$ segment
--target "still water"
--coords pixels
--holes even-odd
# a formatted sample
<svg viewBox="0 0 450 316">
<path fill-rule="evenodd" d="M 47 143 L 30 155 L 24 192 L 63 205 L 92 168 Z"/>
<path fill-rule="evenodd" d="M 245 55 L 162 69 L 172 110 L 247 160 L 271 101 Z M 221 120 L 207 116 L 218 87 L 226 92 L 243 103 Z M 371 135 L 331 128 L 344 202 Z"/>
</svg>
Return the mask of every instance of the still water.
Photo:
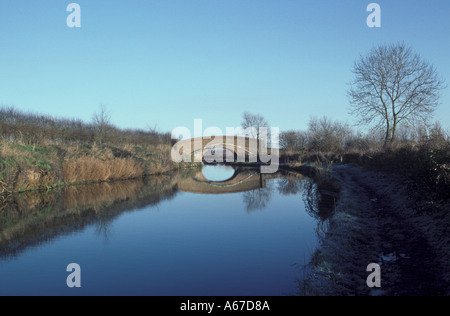
<svg viewBox="0 0 450 316">
<path fill-rule="evenodd" d="M 255 170 L 216 166 L 207 166 L 202 170 L 193 170 L 141 180 L 73 187 L 57 192 L 24 195 L 12 197 L 0 209 L 0 295 L 145 295 L 232 296 L 295 295 L 298 281 L 302 276 L 302 267 L 308 263 L 318 243 L 318 233 L 321 221 L 317 214 L 314 184 L 307 178 L 287 174 L 261 175 Z M 81 265 L 81 288 L 67 288 L 66 279 L 70 273 L 65 270 L 71 262 Z"/>
</svg>

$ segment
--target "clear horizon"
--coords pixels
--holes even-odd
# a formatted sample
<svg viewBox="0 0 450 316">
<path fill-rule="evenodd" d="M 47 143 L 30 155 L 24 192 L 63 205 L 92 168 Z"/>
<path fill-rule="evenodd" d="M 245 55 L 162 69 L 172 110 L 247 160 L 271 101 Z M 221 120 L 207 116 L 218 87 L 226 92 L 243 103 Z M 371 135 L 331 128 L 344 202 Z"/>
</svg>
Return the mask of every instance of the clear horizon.
<svg viewBox="0 0 450 316">
<path fill-rule="evenodd" d="M 450 81 L 449 41 L 450 36 L 449 1 L 437 1 L 431 6 L 421 1 L 331 1 L 257 0 L 219 2 L 214 0 L 166 1 L 73 1 L 81 5 L 82 28 L 69 29 L 66 24 L 68 1 L 28 1 L 0 2 L 0 44 L 0 106 L 13 106 L 22 111 L 46 114 L 57 117 L 78 118 L 88 123 L 101 104 L 105 104 L 110 112 L 113 124 L 121 128 L 143 129 L 156 126 L 161 132 L 169 132 L 177 126 L 193 127 L 194 119 L 203 118 L 204 127 L 217 126 L 223 129 L 240 125 L 243 111 L 262 114 L 272 126 L 285 130 L 306 128 L 309 117 L 327 117 L 352 124 L 356 121 L 348 112 L 347 85 L 352 79 L 351 67 L 356 59 L 376 45 L 403 41 L 433 65 L 449 85 Z M 433 121 L 440 121 L 445 129 L 450 129 L 450 92 L 449 88 L 442 91 L 441 105 L 435 113 Z M 366 6 L 372 2 L 379 3 L 382 9 L 382 27 L 371 29 L 366 26 Z"/>
</svg>

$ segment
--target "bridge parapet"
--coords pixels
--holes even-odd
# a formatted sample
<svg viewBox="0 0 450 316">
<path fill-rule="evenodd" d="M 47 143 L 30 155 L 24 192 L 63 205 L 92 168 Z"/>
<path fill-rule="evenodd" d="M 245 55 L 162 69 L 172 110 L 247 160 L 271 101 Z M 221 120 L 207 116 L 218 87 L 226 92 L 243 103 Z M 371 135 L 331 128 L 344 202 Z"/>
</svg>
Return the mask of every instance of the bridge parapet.
<svg viewBox="0 0 450 316">
<path fill-rule="evenodd" d="M 258 162 L 259 150 L 259 144 L 258 139 L 238 136 L 215 136 L 211 137 L 194 138 L 177 142 L 174 146 L 174 151 L 184 157 L 189 156 L 195 162 L 202 162 L 204 159 L 206 154 L 209 154 L 208 157 L 211 161 L 206 162 Z M 223 149 L 229 152 L 224 159 L 223 153 L 218 155 L 214 153 L 217 149 Z"/>
</svg>

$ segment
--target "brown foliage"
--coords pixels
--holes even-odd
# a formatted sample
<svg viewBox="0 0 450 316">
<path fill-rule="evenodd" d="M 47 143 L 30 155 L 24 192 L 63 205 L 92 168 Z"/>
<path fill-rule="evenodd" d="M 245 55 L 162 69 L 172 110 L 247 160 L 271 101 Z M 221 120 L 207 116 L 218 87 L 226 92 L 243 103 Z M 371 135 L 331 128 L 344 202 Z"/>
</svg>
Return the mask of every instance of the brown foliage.
<svg viewBox="0 0 450 316">
<path fill-rule="evenodd" d="M 105 161 L 91 157 L 87 157 L 67 162 L 63 164 L 64 182 L 67 183 L 76 183 L 95 182 L 112 180 L 137 178 L 144 175 L 144 165 L 132 158 L 117 158 Z"/>
</svg>

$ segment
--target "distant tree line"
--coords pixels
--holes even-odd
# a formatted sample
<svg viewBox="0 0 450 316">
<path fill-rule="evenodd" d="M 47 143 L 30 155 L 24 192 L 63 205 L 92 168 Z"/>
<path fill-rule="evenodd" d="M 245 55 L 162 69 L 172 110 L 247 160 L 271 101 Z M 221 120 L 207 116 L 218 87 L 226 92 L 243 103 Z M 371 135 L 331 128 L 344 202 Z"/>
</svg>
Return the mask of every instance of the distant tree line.
<svg viewBox="0 0 450 316">
<path fill-rule="evenodd" d="M 311 118 L 309 122 L 307 130 L 295 130 L 285 131 L 280 134 L 280 147 L 288 151 L 308 153 L 341 153 L 360 151 L 378 150 L 385 146 L 385 131 L 381 128 L 373 128 L 369 132 L 363 133 L 354 130 L 348 124 L 339 122 L 326 117 L 321 118 Z M 418 144 L 431 142 L 436 144 L 450 141 L 449 136 L 443 129 L 439 122 L 431 126 L 423 125 L 414 126 L 400 125 L 397 131 L 397 138 L 396 143 L 414 143 Z"/>
<path fill-rule="evenodd" d="M 0 138 L 4 141 L 29 145 L 70 145 L 99 144 L 122 145 L 126 144 L 139 145 L 147 145 L 170 144 L 171 140 L 171 133 L 160 133 L 153 128 L 147 130 L 137 129 L 121 129 L 111 124 L 109 115 L 104 107 L 101 108 L 100 112 L 95 114 L 91 123 L 87 123 L 77 119 L 63 119 L 52 117 L 47 115 L 24 113 L 12 107 L 0 107 Z"/>
</svg>

